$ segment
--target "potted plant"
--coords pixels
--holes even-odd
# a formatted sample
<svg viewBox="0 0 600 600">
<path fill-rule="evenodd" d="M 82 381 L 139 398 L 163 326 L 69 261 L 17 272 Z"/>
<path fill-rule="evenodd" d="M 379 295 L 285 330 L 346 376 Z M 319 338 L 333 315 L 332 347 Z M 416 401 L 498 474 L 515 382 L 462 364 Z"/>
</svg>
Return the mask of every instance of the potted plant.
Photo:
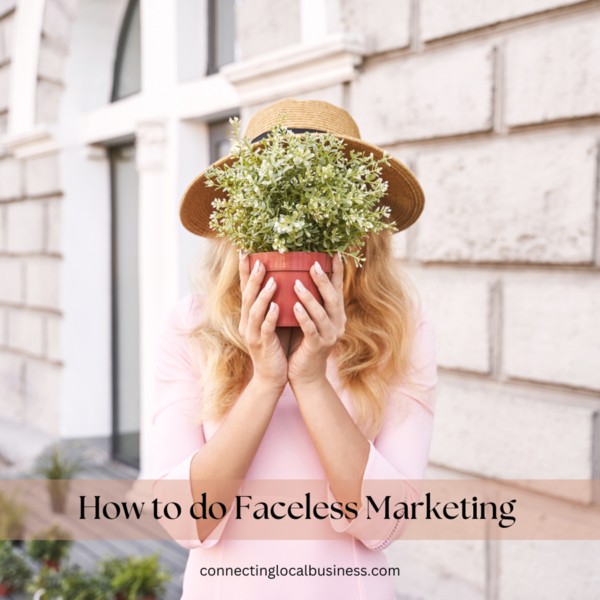
<svg viewBox="0 0 600 600">
<path fill-rule="evenodd" d="M 33 579 L 26 585 L 26 591 L 33 596 L 33 600 L 60 600 L 61 596 L 60 589 L 63 572 L 42 566 Z"/>
<path fill-rule="evenodd" d="M 24 557 L 20 553 L 15 550 L 10 542 L 5 540 L 0 540 L 0 596 L 7 596 L 25 589 L 26 584 L 32 575 L 32 571 Z"/>
<path fill-rule="evenodd" d="M 98 600 L 106 598 L 110 595 L 110 589 L 98 573 L 86 573 L 80 566 L 73 565 L 68 567 L 62 572 L 58 586 L 58 592 L 62 600 Z"/>
<path fill-rule="evenodd" d="M 322 299 L 309 273 L 310 268 L 317 260 L 324 272 L 331 273 L 331 256 L 339 251 L 346 262 L 350 256 L 359 267 L 364 258 L 359 255 L 366 235 L 388 229 L 396 231 L 395 225 L 384 221 L 390 214 L 390 207 L 377 205 L 386 192 L 388 184 L 381 178 L 382 164 L 389 164 L 386 154 L 378 161 L 371 155 L 354 151 L 346 152 L 344 140 L 330 133 L 305 133 L 299 137 L 280 123 L 261 141 L 253 144 L 249 138 L 241 138 L 238 118 L 231 120 L 237 145 L 231 151 L 235 159 L 231 165 L 213 166 L 206 171 L 206 186 L 227 192 L 227 198 L 214 198 L 210 226 L 219 237 L 225 237 L 250 255 L 250 268 L 260 259 L 267 271 L 262 286 L 272 276 L 278 286 L 272 300 L 280 306 L 277 326 L 299 326 L 292 308 L 298 298 L 292 288 L 298 278 L 322 304 Z"/>
<path fill-rule="evenodd" d="M 70 484 L 70 480 L 83 469 L 85 462 L 85 457 L 80 454 L 75 454 L 71 449 L 54 444 L 45 450 L 38 458 L 34 469 L 34 473 L 46 479 L 53 512 L 58 513 L 64 513 L 66 509 L 66 505 Z"/>
<path fill-rule="evenodd" d="M 68 531 L 62 528 L 57 521 L 49 527 L 33 534 L 28 544 L 28 554 L 33 560 L 40 561 L 44 567 L 58 571 L 62 560 L 66 557 L 73 543 L 71 535 Z"/>
<path fill-rule="evenodd" d="M 115 595 L 115 600 L 155 600 L 161 598 L 165 592 L 165 584 L 172 578 L 168 571 L 159 566 L 159 554 L 142 556 L 129 556 L 122 559 L 110 557 L 100 562 L 100 575 L 110 581 L 110 588 Z"/>
<path fill-rule="evenodd" d="M 27 505 L 0 491 L 0 540 L 13 540 L 13 545 L 21 545 L 24 538 L 25 519 L 28 509 Z"/>
</svg>

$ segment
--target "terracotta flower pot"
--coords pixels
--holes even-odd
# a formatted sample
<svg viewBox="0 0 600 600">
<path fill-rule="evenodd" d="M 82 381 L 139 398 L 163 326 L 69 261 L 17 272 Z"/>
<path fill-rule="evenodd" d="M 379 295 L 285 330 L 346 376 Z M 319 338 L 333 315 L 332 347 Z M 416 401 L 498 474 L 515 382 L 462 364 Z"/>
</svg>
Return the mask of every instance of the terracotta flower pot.
<svg viewBox="0 0 600 600">
<path fill-rule="evenodd" d="M 64 514 L 66 510 L 66 506 L 70 484 L 70 480 L 47 480 L 47 485 L 51 500 L 52 509 L 54 513 Z"/>
<path fill-rule="evenodd" d="M 42 564 L 43 566 L 58 572 L 60 569 L 61 560 L 43 559 L 42 559 Z"/>
<path fill-rule="evenodd" d="M 296 279 L 300 280 L 309 292 L 310 291 L 320 304 L 325 304 L 309 272 L 310 268 L 318 261 L 324 272 L 329 275 L 332 271 L 332 257 L 325 253 L 315 252 L 290 252 L 286 253 L 272 252 L 249 254 L 251 271 L 258 259 L 266 268 L 266 273 L 261 286 L 261 291 L 272 276 L 277 286 L 272 299 L 279 306 L 278 327 L 298 327 L 299 324 L 294 313 L 294 305 L 299 299 L 294 289 Z"/>
<path fill-rule="evenodd" d="M 0 597 L 3 597 L 11 595 L 13 588 L 8 584 L 0 582 Z"/>
</svg>

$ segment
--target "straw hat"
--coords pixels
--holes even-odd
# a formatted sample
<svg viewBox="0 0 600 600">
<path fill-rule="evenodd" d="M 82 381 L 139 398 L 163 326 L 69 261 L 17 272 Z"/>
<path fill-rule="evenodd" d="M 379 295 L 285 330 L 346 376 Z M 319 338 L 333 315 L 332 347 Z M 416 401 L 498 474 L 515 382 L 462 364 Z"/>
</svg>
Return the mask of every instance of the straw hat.
<svg viewBox="0 0 600 600">
<path fill-rule="evenodd" d="M 277 102 L 257 112 L 249 122 L 245 135 L 257 143 L 266 137 L 272 128 L 279 123 L 281 115 L 285 113 L 284 125 L 298 135 L 307 132 L 330 132 L 346 141 L 346 152 L 353 150 L 375 155 L 376 160 L 383 156 L 383 150 L 360 139 L 360 134 L 356 123 L 346 111 L 327 102 L 314 100 L 301 101 L 288 99 Z M 424 196 L 423 191 L 416 178 L 408 168 L 396 159 L 388 155 L 390 166 L 383 165 L 381 176 L 388 184 L 387 194 L 380 200 L 380 204 L 391 207 L 389 221 L 394 221 L 399 231 L 406 229 L 418 219 L 424 207 Z M 205 237 L 215 237 L 216 233 L 209 226 L 210 217 L 213 209 L 212 202 L 215 196 L 214 188 L 206 187 L 206 179 L 203 172 L 190 184 L 183 196 L 180 207 L 180 218 L 185 228 L 197 235 Z M 231 154 L 213 163 L 219 167 L 226 163 L 232 165 L 237 158 Z M 222 190 L 217 192 L 226 198 L 226 193 Z"/>
</svg>

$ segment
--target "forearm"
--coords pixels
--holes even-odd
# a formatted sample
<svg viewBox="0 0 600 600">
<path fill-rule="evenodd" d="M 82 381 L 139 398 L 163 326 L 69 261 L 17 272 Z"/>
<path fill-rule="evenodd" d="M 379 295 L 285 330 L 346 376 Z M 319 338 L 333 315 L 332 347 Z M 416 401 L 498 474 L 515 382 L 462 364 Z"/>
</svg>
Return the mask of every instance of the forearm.
<svg viewBox="0 0 600 600">
<path fill-rule="evenodd" d="M 225 420 L 212 437 L 194 456 L 191 465 L 191 486 L 194 502 L 202 501 L 202 494 L 206 492 L 207 504 L 221 502 L 229 511 L 239 486 L 239 481 L 244 479 L 264 436 L 282 391 L 252 379 L 229 412 Z M 202 542 L 218 524 L 218 520 L 208 519 L 196 521 L 199 538 Z"/>
<path fill-rule="evenodd" d="M 370 449 L 369 442 L 355 424 L 342 402 L 326 377 L 322 377 L 317 380 L 306 384 L 291 384 L 301 412 L 314 444 L 332 490 L 337 500 L 342 503 L 355 502 L 359 509 L 361 506 L 360 497 L 362 480 L 368 460 Z"/>
</svg>

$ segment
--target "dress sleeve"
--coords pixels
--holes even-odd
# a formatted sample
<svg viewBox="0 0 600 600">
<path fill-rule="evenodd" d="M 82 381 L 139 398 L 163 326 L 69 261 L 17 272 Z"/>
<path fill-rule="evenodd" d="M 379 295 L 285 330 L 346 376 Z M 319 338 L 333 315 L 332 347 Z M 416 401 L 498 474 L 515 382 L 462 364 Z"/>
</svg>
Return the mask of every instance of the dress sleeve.
<svg viewBox="0 0 600 600">
<path fill-rule="evenodd" d="M 337 532 L 350 534 L 358 539 L 369 549 L 380 550 L 401 537 L 409 523 L 409 519 L 391 519 L 374 518 L 371 506 L 371 519 L 367 519 L 367 496 L 369 492 L 369 482 L 385 481 L 385 485 L 378 483 L 371 488 L 379 491 L 375 500 L 382 501 L 382 488 L 393 490 L 393 503 L 389 512 L 393 514 L 393 504 L 400 502 L 411 503 L 419 500 L 431 443 L 436 396 L 437 372 L 434 326 L 428 314 L 421 308 L 421 320 L 416 331 L 412 349 L 412 360 L 411 383 L 396 386 L 388 398 L 385 421 L 379 434 L 374 441 L 370 441 L 370 451 L 361 489 L 361 507 L 356 518 L 351 521 L 344 519 L 330 521 Z M 335 500 L 330 487 L 328 491 L 330 502 Z"/>
<path fill-rule="evenodd" d="M 198 313 L 197 301 L 191 294 L 174 306 L 164 320 L 160 329 L 156 361 L 156 381 L 155 410 L 153 418 L 153 480 L 152 489 L 160 507 L 174 500 L 183 508 L 180 518 L 170 520 L 164 517 L 158 521 L 176 542 L 188 549 L 213 546 L 218 542 L 230 514 L 228 513 L 205 541 L 200 541 L 197 533 L 195 520 L 191 518 L 189 511 L 194 501 L 192 495 L 190 469 L 193 457 L 206 443 L 202 425 L 194 424 L 194 414 L 198 409 L 197 370 L 193 367 L 186 335 Z"/>
</svg>

